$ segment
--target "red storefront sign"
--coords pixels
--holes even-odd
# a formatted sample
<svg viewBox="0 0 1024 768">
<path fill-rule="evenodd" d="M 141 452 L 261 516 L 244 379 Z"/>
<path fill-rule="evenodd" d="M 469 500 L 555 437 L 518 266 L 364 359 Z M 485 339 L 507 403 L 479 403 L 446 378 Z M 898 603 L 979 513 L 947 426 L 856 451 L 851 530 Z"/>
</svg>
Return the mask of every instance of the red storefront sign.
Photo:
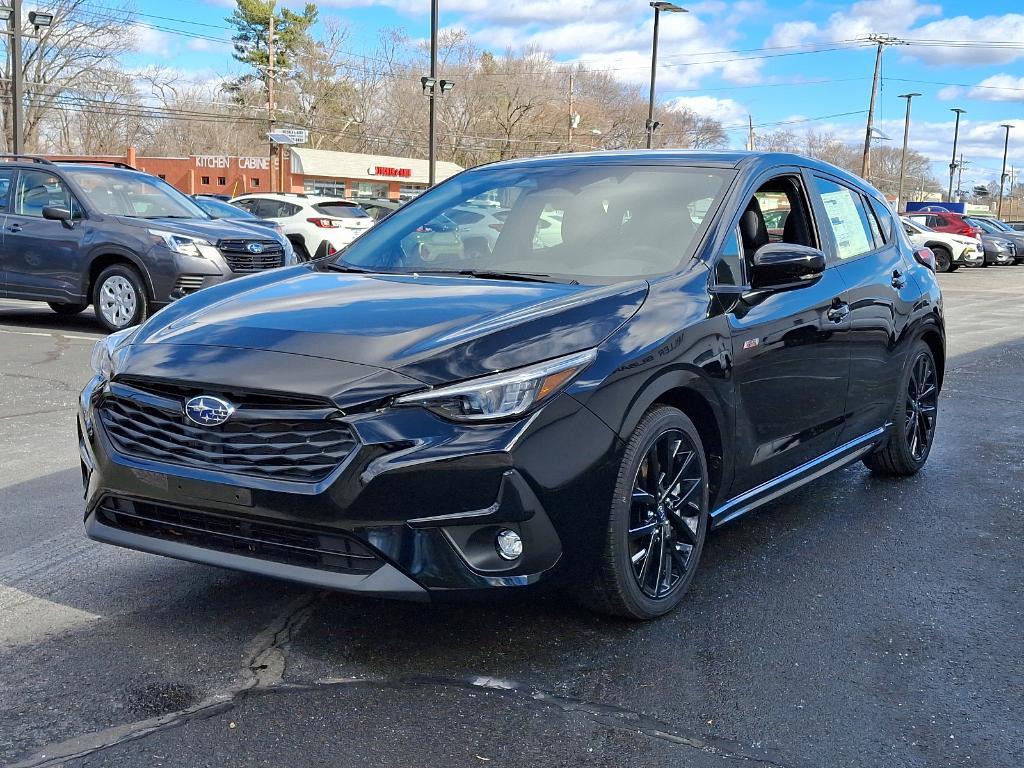
<svg viewBox="0 0 1024 768">
<path fill-rule="evenodd" d="M 413 169 L 382 166 L 375 166 L 373 175 L 406 178 L 411 177 Z"/>
</svg>

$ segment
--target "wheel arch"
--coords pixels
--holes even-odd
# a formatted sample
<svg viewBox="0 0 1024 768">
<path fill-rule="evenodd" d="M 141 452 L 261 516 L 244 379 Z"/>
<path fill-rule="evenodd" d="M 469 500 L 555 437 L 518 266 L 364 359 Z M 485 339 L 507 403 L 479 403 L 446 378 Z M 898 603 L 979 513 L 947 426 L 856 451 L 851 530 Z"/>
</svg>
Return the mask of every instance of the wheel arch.
<svg viewBox="0 0 1024 768">
<path fill-rule="evenodd" d="M 929 322 L 923 329 L 920 334 L 919 338 L 926 343 L 929 347 L 935 360 L 940 390 L 944 379 L 945 364 L 946 360 L 944 339 L 938 328 Z"/>
<path fill-rule="evenodd" d="M 648 383 L 636 396 L 626 413 L 619 431 L 624 440 L 630 435 L 643 417 L 652 407 L 665 404 L 681 411 L 694 423 L 703 444 L 709 475 L 709 488 L 712 508 L 730 481 L 732 470 L 730 452 L 725 451 L 724 436 L 730 432 L 725 411 L 722 407 L 712 385 L 699 373 L 689 370 L 671 370 L 663 373 Z"/>
<path fill-rule="evenodd" d="M 88 269 L 85 275 L 86 281 L 84 288 L 84 294 L 91 303 L 96 281 L 104 269 L 117 264 L 124 264 L 132 267 L 138 271 L 142 277 L 149 300 L 154 300 L 155 291 L 150 274 L 140 259 L 132 252 L 119 249 L 104 249 L 91 258 Z"/>
</svg>

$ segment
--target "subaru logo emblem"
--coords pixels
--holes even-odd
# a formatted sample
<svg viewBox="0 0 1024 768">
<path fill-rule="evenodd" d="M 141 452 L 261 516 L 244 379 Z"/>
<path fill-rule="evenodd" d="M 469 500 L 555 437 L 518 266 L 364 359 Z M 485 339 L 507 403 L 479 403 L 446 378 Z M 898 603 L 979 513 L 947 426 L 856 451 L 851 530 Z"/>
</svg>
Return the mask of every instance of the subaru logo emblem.
<svg viewBox="0 0 1024 768">
<path fill-rule="evenodd" d="M 264 252 L 264 247 L 262 243 L 256 242 L 251 242 L 246 245 L 246 250 L 250 253 L 255 255 L 260 254 Z"/>
<path fill-rule="evenodd" d="M 235 410 L 234 406 L 228 402 L 216 396 L 202 395 L 189 399 L 185 404 L 185 414 L 190 421 L 201 426 L 217 426 L 225 423 Z"/>
</svg>

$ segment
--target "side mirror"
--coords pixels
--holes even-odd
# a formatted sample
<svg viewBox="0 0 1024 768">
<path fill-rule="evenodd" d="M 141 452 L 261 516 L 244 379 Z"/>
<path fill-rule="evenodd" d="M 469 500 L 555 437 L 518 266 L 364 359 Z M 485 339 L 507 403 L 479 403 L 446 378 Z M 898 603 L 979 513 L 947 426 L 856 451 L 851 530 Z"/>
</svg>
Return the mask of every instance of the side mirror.
<svg viewBox="0 0 1024 768">
<path fill-rule="evenodd" d="M 65 226 L 69 228 L 73 225 L 74 218 L 71 211 L 65 208 L 57 206 L 45 206 L 42 210 L 43 219 L 59 221 Z"/>
<path fill-rule="evenodd" d="M 826 267 L 826 260 L 823 252 L 815 248 L 789 243 L 770 243 L 758 249 L 753 258 L 751 284 L 752 290 L 788 290 L 812 284 L 822 275 Z"/>
</svg>

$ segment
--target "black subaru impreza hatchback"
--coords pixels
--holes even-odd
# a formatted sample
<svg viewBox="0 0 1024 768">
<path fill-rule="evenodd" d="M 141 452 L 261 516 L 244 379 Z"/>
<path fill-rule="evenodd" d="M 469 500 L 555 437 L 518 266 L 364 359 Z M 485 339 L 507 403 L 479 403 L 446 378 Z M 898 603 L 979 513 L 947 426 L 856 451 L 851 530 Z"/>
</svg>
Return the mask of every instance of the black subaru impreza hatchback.
<svg viewBox="0 0 1024 768">
<path fill-rule="evenodd" d="M 878 474 L 907 476 L 921 469 L 932 446 L 945 349 L 942 298 L 925 253 L 915 251 L 880 193 L 843 170 L 795 155 L 661 151 L 545 157 L 493 164 L 462 172 L 398 210 L 336 256 L 211 287 L 170 305 L 139 328 L 119 332 L 96 345 L 95 375 L 81 395 L 80 438 L 88 536 L 115 545 L 347 591 L 415 599 L 552 584 L 570 585 L 600 610 L 635 618 L 653 618 L 677 606 L 694 577 L 709 530 L 857 458 Z"/>
</svg>

